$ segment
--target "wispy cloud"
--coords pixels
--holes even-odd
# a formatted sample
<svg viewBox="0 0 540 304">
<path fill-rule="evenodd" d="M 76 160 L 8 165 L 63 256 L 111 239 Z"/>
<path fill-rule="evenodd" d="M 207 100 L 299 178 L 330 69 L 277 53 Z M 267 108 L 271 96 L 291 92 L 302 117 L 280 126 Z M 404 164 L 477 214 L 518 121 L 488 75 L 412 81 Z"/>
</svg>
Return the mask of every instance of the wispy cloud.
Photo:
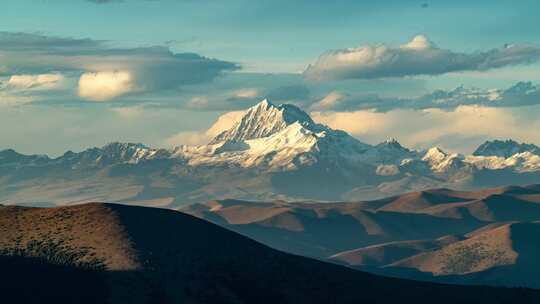
<svg viewBox="0 0 540 304">
<path fill-rule="evenodd" d="M 6 86 L 12 88 L 16 89 L 37 90 L 49 90 L 60 89 L 63 85 L 65 81 L 65 77 L 61 74 L 55 73 L 57 74 L 50 74 L 28 75 L 12 75 L 6 83 Z"/>
</svg>

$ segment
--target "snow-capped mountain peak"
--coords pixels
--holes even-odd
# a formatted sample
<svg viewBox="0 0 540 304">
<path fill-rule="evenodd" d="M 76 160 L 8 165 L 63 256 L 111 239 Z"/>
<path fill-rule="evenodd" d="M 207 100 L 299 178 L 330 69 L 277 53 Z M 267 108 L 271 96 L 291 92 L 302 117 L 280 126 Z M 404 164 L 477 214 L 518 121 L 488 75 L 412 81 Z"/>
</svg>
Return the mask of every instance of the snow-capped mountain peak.
<svg viewBox="0 0 540 304">
<path fill-rule="evenodd" d="M 150 148 L 140 143 L 128 143 L 112 142 L 100 148 L 96 147 L 85 150 L 79 153 L 69 151 L 55 160 L 57 162 L 70 164 L 75 167 L 87 165 L 95 166 L 122 163 L 137 163 L 142 160 L 145 159 L 155 158 L 156 153 L 160 150 Z"/>
<path fill-rule="evenodd" d="M 513 140 L 499 140 L 487 141 L 478 147 L 473 153 L 474 156 L 495 156 L 507 158 L 518 153 L 529 152 L 533 154 L 540 155 L 540 147 L 533 144 L 519 143 Z"/>
<path fill-rule="evenodd" d="M 229 129 L 216 136 L 210 143 L 215 144 L 219 142 L 228 141 L 239 141 L 265 137 L 272 135 L 284 129 L 288 126 L 296 122 L 308 128 L 316 125 L 309 115 L 294 105 L 284 104 L 276 106 L 266 99 L 264 99 L 253 107 L 249 108 L 241 118 Z"/>
<path fill-rule="evenodd" d="M 397 165 L 401 163 L 404 159 L 410 158 L 414 158 L 416 155 L 416 153 L 404 147 L 394 138 L 390 138 L 385 141 L 367 149 L 368 150 L 362 154 L 362 161 L 375 164 L 393 164 Z"/>
<path fill-rule="evenodd" d="M 463 158 L 463 156 L 459 154 L 455 153 L 448 153 L 444 151 L 438 147 L 432 147 L 426 152 L 422 158 L 422 160 L 428 163 L 434 172 L 443 172 L 447 171 L 451 167 L 458 166 Z"/>
<path fill-rule="evenodd" d="M 286 169 L 291 169 L 321 161 L 337 164 L 345 162 L 347 166 L 352 162 L 358 163 L 363 153 L 372 146 L 363 143 L 343 131 L 335 130 L 313 121 L 309 115 L 294 105 L 284 104 L 276 106 L 267 100 L 263 101 L 245 111 L 242 117 L 229 129 L 221 133 L 207 145 L 196 147 L 184 147 L 176 149 L 172 154 L 187 160 L 192 165 L 234 164 L 244 167 L 264 167 L 271 170 Z"/>
<path fill-rule="evenodd" d="M 266 99 L 244 111 L 232 113 L 234 123 L 208 144 L 195 146 L 182 145 L 170 150 L 149 148 L 141 144 L 118 142 L 77 152 L 68 152 L 57 158 L 20 154 L 12 150 L 0 151 L 0 171 L 25 178 L 53 172 L 53 178 L 59 172 L 86 182 L 87 177 L 94 184 L 103 183 L 104 193 L 109 189 L 108 178 L 119 178 L 120 191 L 111 194 L 111 199 L 118 200 L 125 193 L 136 193 L 137 199 L 150 197 L 166 188 L 160 195 L 178 198 L 189 202 L 227 197 L 248 198 L 272 198 L 291 197 L 297 199 L 353 199 L 369 197 L 377 198 L 406 190 L 420 190 L 429 187 L 464 187 L 499 184 L 503 181 L 537 182 L 540 175 L 540 157 L 537 146 L 509 141 L 488 142 L 478 148 L 475 156 L 447 152 L 437 147 L 422 151 L 409 150 L 393 138 L 376 145 L 365 144 L 345 132 L 316 123 L 305 112 L 293 105 L 274 105 Z M 65 194 L 72 200 L 79 200 L 80 183 L 76 182 Z M 88 200 L 102 199 L 90 190 Z M 62 179 L 58 184 L 64 189 L 68 183 Z"/>
<path fill-rule="evenodd" d="M 440 148 L 438 147 L 433 147 L 429 149 L 428 149 L 425 154 L 423 158 L 423 160 L 441 160 L 447 157 L 448 155 L 448 153 L 447 153 Z"/>
<path fill-rule="evenodd" d="M 103 153 L 103 157 L 114 159 L 119 159 L 128 162 L 135 163 L 142 159 L 147 158 L 154 153 L 156 150 L 150 148 L 140 143 L 125 143 L 113 142 L 115 143 L 110 143 L 104 146 L 101 150 Z"/>
</svg>

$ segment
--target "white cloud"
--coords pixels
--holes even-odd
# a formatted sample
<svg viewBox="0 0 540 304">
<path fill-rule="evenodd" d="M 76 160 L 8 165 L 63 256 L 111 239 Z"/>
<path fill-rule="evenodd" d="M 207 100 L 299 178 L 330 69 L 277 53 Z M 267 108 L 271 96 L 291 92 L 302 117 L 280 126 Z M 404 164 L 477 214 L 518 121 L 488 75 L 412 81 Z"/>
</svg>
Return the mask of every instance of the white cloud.
<svg viewBox="0 0 540 304">
<path fill-rule="evenodd" d="M 103 101 L 126 94 L 135 88 L 142 93 L 174 89 L 187 85 L 206 83 L 221 75 L 225 72 L 240 69 L 238 64 L 205 57 L 194 53 L 174 53 L 167 47 L 159 46 L 132 48 L 112 48 L 105 41 L 54 37 L 36 34 L 22 33 L 0 32 L 0 58 L 0 76 L 10 76 L 16 74 L 45 74 L 55 71 L 65 74 L 82 74 L 80 81 L 81 86 L 79 90 L 81 96 L 92 100 Z M 29 79 L 21 79 L 18 84 L 26 83 Z"/>
<path fill-rule="evenodd" d="M 212 126 L 208 130 L 204 131 L 185 131 L 179 132 L 169 137 L 164 140 L 164 145 L 169 147 L 173 147 L 181 145 L 199 145 L 206 144 L 222 132 L 230 128 L 241 118 L 245 111 L 234 111 L 232 112 L 228 112 L 220 116 Z"/>
<path fill-rule="evenodd" d="M 439 48 L 425 36 L 419 35 L 400 47 L 393 47 L 385 45 L 370 45 L 327 52 L 319 57 L 317 61 L 304 71 L 304 76 L 310 80 L 355 79 L 372 79 L 390 77 L 399 77 L 419 75 L 438 75 L 451 72 L 474 71 L 482 71 L 519 64 L 527 64 L 540 60 L 540 47 L 534 46 L 506 45 L 505 47 L 482 52 L 468 53 L 462 53 Z"/>
<path fill-rule="evenodd" d="M 26 89 L 45 90 L 49 90 L 58 89 L 62 87 L 65 80 L 64 76 L 60 74 L 40 74 L 38 75 L 12 75 L 7 82 L 7 86 L 17 89 Z"/>
<path fill-rule="evenodd" d="M 239 121 L 242 116 L 244 115 L 245 111 L 231 111 L 233 112 L 228 112 L 220 116 L 217 120 L 205 133 L 210 139 L 218 135 L 224 131 L 230 129 L 235 123 Z"/>
<path fill-rule="evenodd" d="M 128 94 L 137 90 L 133 77 L 129 71 L 105 71 L 103 72 L 89 73 L 85 73 L 80 76 L 78 87 L 78 93 L 80 97 L 94 101 L 106 101 L 122 95 Z"/>
<path fill-rule="evenodd" d="M 416 115 L 415 119 L 423 120 L 426 124 L 425 127 L 418 130 L 410 134 L 408 140 L 417 143 L 424 143 L 435 142 L 448 135 L 474 136 L 501 137 L 506 137 L 516 135 L 516 126 L 521 126 L 514 115 L 507 111 L 490 107 L 478 106 L 460 106 L 452 111 L 446 111 L 439 109 L 427 109 L 420 112 L 424 115 Z"/>
<path fill-rule="evenodd" d="M 419 50 L 423 50 L 427 49 L 434 48 L 436 47 L 434 43 L 429 40 L 426 36 L 422 35 L 416 35 L 412 40 L 405 44 L 401 46 L 402 49 Z"/>
<path fill-rule="evenodd" d="M 317 112 L 312 113 L 314 120 L 328 125 L 333 128 L 345 130 L 360 139 L 370 143 L 377 143 L 392 137 L 396 138 L 406 146 L 417 148 L 426 148 L 436 145 L 468 153 L 483 140 L 497 138 L 512 138 L 520 141 L 540 143 L 540 134 L 536 131 L 540 129 L 540 118 L 536 115 L 529 115 L 525 113 L 538 113 L 540 106 L 531 106 L 519 108 L 501 108 L 473 105 L 464 105 L 448 111 L 434 108 L 421 110 L 407 109 L 398 109 L 383 113 L 368 110 L 352 112 L 329 112 L 325 113 Z"/>
<path fill-rule="evenodd" d="M 256 89 L 250 88 L 252 89 L 247 88 L 245 89 L 241 89 L 233 93 L 233 97 L 240 98 L 256 98 L 259 94 L 258 90 Z"/>
<path fill-rule="evenodd" d="M 6 79 L 0 81 L 0 106 L 18 106 L 38 101 L 42 99 L 43 91 L 59 90 L 65 87 L 65 77 L 60 74 L 42 74 L 36 75 L 22 74 L 20 75 L 13 75 Z"/>
<path fill-rule="evenodd" d="M 371 135 L 385 133 L 392 129 L 394 121 L 394 117 L 388 113 L 381 113 L 370 110 L 364 110 L 366 111 L 342 112 L 312 112 L 311 115 L 314 121 L 330 126 L 332 128 L 346 131 L 356 136 L 361 136 L 369 134 Z"/>
<path fill-rule="evenodd" d="M 164 145 L 168 147 L 174 147 L 182 145 L 188 145 L 192 146 L 200 145 L 208 143 L 209 139 L 204 132 L 194 131 L 183 131 L 175 134 L 169 137 L 164 140 Z"/>
</svg>

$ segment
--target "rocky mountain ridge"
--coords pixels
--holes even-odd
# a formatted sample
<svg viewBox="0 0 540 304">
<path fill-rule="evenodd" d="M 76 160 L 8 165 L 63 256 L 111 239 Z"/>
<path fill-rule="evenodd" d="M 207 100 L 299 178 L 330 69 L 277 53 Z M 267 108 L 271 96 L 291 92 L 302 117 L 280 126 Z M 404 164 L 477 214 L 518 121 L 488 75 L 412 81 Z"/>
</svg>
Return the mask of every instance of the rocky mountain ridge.
<svg viewBox="0 0 540 304">
<path fill-rule="evenodd" d="M 266 99 L 249 109 L 228 129 L 223 131 L 207 144 L 199 146 L 180 146 L 173 149 L 153 149 L 137 143 L 112 143 L 100 148 L 92 148 L 77 153 L 69 151 L 57 158 L 38 155 L 23 155 L 11 150 L 0 150 L 0 190 L 4 181 L 4 195 L 0 195 L 0 202 L 11 203 L 15 197 L 29 203 L 36 200 L 31 193 L 46 191 L 54 204 L 61 198 L 62 203 L 73 201 L 86 201 L 92 197 L 84 193 L 84 186 L 90 184 L 102 190 L 97 198 L 116 201 L 120 197 L 136 202 L 159 199 L 161 204 L 171 207 L 188 203 L 225 198 L 254 199 L 294 199 L 336 200 L 371 199 L 435 187 L 445 187 L 468 190 L 510 184 L 529 184 L 540 180 L 540 153 L 537 146 L 509 141 L 486 142 L 472 155 L 450 153 L 436 147 L 423 151 L 406 149 L 395 138 L 376 145 L 366 144 L 340 130 L 335 130 L 315 122 L 304 112 L 294 105 L 275 105 Z M 45 181 L 80 183 L 67 190 L 45 190 L 40 185 Z M 107 179 L 130 189 L 124 195 L 108 189 L 115 183 L 103 184 Z"/>
</svg>

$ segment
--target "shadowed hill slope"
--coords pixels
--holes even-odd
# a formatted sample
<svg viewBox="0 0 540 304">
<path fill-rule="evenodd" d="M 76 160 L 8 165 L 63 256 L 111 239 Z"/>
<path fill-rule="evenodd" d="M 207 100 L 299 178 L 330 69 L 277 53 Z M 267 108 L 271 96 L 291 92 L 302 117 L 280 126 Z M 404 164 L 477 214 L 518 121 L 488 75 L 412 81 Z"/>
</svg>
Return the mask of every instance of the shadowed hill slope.
<svg viewBox="0 0 540 304">
<path fill-rule="evenodd" d="M 85 298 L 86 303 L 164 303 L 390 303 L 398 301 L 411 301 L 417 303 L 476 303 L 480 302 L 501 303 L 537 303 L 540 299 L 540 291 L 516 289 L 440 285 L 380 277 L 346 268 L 280 252 L 217 226 L 182 213 L 163 209 L 104 204 L 86 204 L 78 206 L 46 209 L 15 207 L 0 207 L 0 235 L 3 267 L 10 263 L 10 259 L 39 260 L 42 268 L 17 266 L 12 272 L 20 271 L 19 275 L 33 276 L 41 269 L 59 268 L 64 278 L 76 278 L 80 276 L 93 279 L 81 280 L 83 290 L 102 290 L 93 298 Z M 56 299 L 55 303 L 76 303 L 68 289 L 63 297 L 54 297 L 59 289 L 53 289 L 51 299 Z M 14 297 L 13 290 L 2 287 L 2 295 Z M 73 274 L 70 269 L 82 270 L 83 274 L 64 275 L 64 271 Z M 31 299 L 20 302 L 33 303 Z M 3 277 L 14 275 L 8 272 Z"/>
<path fill-rule="evenodd" d="M 526 271 L 539 272 L 540 266 L 531 259 L 523 259 L 531 252 L 537 252 L 540 242 L 534 234 L 519 233 L 519 237 L 525 245 L 521 251 L 515 250 L 518 235 L 513 231 L 522 225 L 535 231 L 535 221 L 540 221 L 540 185 L 521 186 L 510 186 L 473 192 L 454 191 L 447 189 L 437 189 L 409 193 L 375 201 L 338 203 L 315 203 L 303 202 L 289 203 L 281 201 L 268 203 L 227 200 L 191 205 L 180 210 L 223 226 L 283 251 L 333 261 L 360 269 L 418 279 L 438 280 L 443 277 L 454 282 L 540 287 L 540 280 Z M 489 280 L 488 275 L 500 278 L 496 280 Z"/>
</svg>

